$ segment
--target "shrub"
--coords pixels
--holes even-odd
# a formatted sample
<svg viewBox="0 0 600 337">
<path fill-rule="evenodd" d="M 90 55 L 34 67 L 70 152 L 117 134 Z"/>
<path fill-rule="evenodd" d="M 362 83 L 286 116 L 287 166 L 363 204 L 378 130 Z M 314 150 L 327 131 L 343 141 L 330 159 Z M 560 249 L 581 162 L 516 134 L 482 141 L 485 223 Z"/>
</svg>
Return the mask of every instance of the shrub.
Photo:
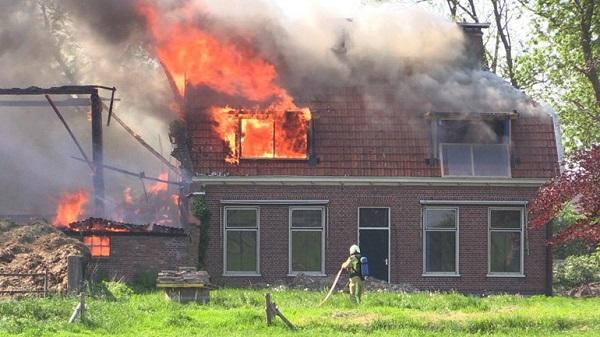
<svg viewBox="0 0 600 337">
<path fill-rule="evenodd" d="M 135 293 L 126 283 L 119 281 L 103 281 L 103 283 L 106 287 L 106 288 L 110 293 L 116 300 L 127 299 Z"/>
<path fill-rule="evenodd" d="M 143 292 L 153 290 L 157 287 L 156 286 L 157 272 L 153 271 L 145 271 L 141 272 L 137 272 L 134 276 L 132 285 L 135 290 L 139 292 Z"/>
<path fill-rule="evenodd" d="M 554 283 L 558 290 L 570 289 L 581 285 L 593 282 L 600 281 L 600 248 L 593 253 L 588 255 L 574 256 L 568 256 L 562 263 L 558 263 L 554 270 Z"/>
</svg>

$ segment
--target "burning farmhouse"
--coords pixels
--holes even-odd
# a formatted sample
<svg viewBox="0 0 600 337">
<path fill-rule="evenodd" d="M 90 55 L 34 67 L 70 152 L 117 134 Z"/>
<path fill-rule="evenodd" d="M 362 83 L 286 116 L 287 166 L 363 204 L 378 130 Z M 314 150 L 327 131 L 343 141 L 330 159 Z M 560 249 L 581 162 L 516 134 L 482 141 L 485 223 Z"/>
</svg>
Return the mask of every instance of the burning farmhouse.
<svg viewBox="0 0 600 337">
<path fill-rule="evenodd" d="M 357 242 L 369 260 L 372 277 L 391 283 L 409 283 L 419 288 L 473 292 L 547 293 L 551 288 L 551 255 L 544 243 L 551 233 L 528 230 L 526 208 L 538 187 L 558 172 L 558 149 L 554 116 L 529 98 L 482 67 L 483 50 L 482 31 L 488 25 L 432 21 L 417 15 L 428 24 L 407 17 L 411 30 L 397 19 L 389 33 L 370 18 L 331 19 L 336 25 L 302 26 L 314 40 L 309 43 L 294 28 L 265 21 L 268 29 L 253 21 L 238 24 L 206 8 L 177 8 L 171 12 L 144 1 L 137 1 L 134 9 L 147 31 L 148 48 L 164 70 L 172 91 L 177 121 L 171 125 L 172 156 L 179 161 L 177 191 L 168 191 L 169 177 L 161 177 L 148 188 L 141 203 L 124 189 L 123 202 L 99 219 L 83 211 L 88 199 L 100 200 L 84 191 L 65 196 L 55 223 L 88 245 L 96 262 L 115 276 L 132 277 L 136 272 L 202 264 L 215 282 L 232 284 L 264 282 L 291 278 L 301 274 L 324 277 L 335 274 L 350 245 Z M 199 212 L 190 206 L 196 197 L 203 209 Z M 204 214 L 196 220 L 190 213 Z M 399 36 L 385 40 L 392 33 Z"/>
</svg>

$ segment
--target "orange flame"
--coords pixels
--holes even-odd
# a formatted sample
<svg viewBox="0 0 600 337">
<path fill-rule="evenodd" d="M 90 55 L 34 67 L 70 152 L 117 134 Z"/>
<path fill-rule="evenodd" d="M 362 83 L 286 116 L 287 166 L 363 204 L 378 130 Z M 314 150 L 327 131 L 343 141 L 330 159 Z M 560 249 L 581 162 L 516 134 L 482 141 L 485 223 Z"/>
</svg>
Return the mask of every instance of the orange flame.
<svg viewBox="0 0 600 337">
<path fill-rule="evenodd" d="M 83 212 L 83 207 L 88 203 L 89 199 L 89 195 L 88 191 L 82 189 L 78 191 L 64 193 L 59 202 L 56 212 L 56 217 L 53 222 L 55 226 L 61 227 L 65 227 L 69 224 L 79 219 Z"/>
<path fill-rule="evenodd" d="M 168 183 L 159 182 L 155 182 L 157 183 L 150 184 L 147 188 L 147 192 L 150 194 L 156 194 L 167 191 L 168 187 Z M 159 175 L 158 179 L 165 180 L 169 179 L 168 178 L 168 172 L 163 172 Z"/>
<path fill-rule="evenodd" d="M 160 15 L 158 9 L 146 2 L 138 2 L 138 11 L 145 17 L 155 42 L 154 46 L 156 54 L 173 79 L 181 95 L 185 92 L 186 81 L 193 85 L 208 87 L 218 92 L 256 102 L 257 107 L 249 113 L 242 110 L 228 107 L 212 107 L 208 110 L 214 122 L 215 133 L 229 146 L 229 152 L 225 158 L 226 162 L 237 163 L 240 157 L 249 158 L 286 158 L 301 159 L 306 158 L 308 121 L 312 118 L 309 108 L 299 108 L 285 89 L 276 83 L 278 74 L 274 65 L 263 59 L 250 47 L 241 43 L 233 43 L 221 41 L 183 18 L 180 22 L 173 22 Z M 269 106 L 265 109 L 261 109 L 257 106 Z"/>
</svg>

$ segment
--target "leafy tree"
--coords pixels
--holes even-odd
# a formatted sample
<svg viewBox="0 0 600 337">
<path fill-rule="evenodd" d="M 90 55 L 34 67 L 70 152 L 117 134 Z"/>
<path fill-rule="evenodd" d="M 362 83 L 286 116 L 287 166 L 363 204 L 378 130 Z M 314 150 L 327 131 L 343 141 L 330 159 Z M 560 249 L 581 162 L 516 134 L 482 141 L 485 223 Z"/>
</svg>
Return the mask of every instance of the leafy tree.
<svg viewBox="0 0 600 337">
<path fill-rule="evenodd" d="M 600 81 L 598 71 L 600 64 L 600 44 L 598 40 L 600 33 L 600 2 L 592 0 L 534 0 L 530 1 L 518 0 L 534 14 L 533 33 L 529 50 L 517 60 L 517 76 L 522 87 L 535 97 L 547 101 L 558 111 L 561 118 L 567 151 L 588 146 L 600 142 Z"/>
<path fill-rule="evenodd" d="M 541 188 L 529 209 L 530 219 L 530 226 L 535 229 L 539 229 L 551 221 L 570 203 L 579 216 L 575 217 L 573 223 L 556 233 L 551 243 L 556 245 L 575 240 L 580 239 L 592 244 L 600 243 L 600 143 L 590 149 L 576 151 L 567 161 L 565 171 L 550 181 Z"/>
</svg>

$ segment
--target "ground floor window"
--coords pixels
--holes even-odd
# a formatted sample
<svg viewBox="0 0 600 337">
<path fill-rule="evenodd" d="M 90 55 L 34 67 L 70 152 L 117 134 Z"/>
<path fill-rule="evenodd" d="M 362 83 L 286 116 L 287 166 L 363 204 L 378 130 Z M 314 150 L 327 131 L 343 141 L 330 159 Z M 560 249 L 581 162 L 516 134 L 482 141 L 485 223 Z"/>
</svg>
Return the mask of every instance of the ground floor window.
<svg viewBox="0 0 600 337">
<path fill-rule="evenodd" d="M 458 274 L 458 208 L 448 208 L 426 207 L 423 212 L 423 254 L 424 274 L 454 275 Z"/>
<path fill-rule="evenodd" d="M 523 275 L 523 234 L 524 214 L 522 208 L 490 208 L 488 215 L 488 247 L 489 275 Z"/>
<path fill-rule="evenodd" d="M 84 244 L 88 246 L 92 257 L 106 257 L 110 256 L 110 236 L 84 236 L 83 240 Z"/>
<path fill-rule="evenodd" d="M 225 273 L 244 274 L 259 274 L 259 209 L 251 207 L 226 207 L 224 212 L 225 236 L 224 245 L 225 243 L 225 254 L 224 258 L 225 262 Z"/>
<path fill-rule="evenodd" d="M 289 269 L 290 273 L 324 273 L 324 243 L 325 211 L 324 207 L 291 207 L 289 212 L 289 226 L 290 230 L 289 241 L 289 253 L 290 257 Z"/>
</svg>

